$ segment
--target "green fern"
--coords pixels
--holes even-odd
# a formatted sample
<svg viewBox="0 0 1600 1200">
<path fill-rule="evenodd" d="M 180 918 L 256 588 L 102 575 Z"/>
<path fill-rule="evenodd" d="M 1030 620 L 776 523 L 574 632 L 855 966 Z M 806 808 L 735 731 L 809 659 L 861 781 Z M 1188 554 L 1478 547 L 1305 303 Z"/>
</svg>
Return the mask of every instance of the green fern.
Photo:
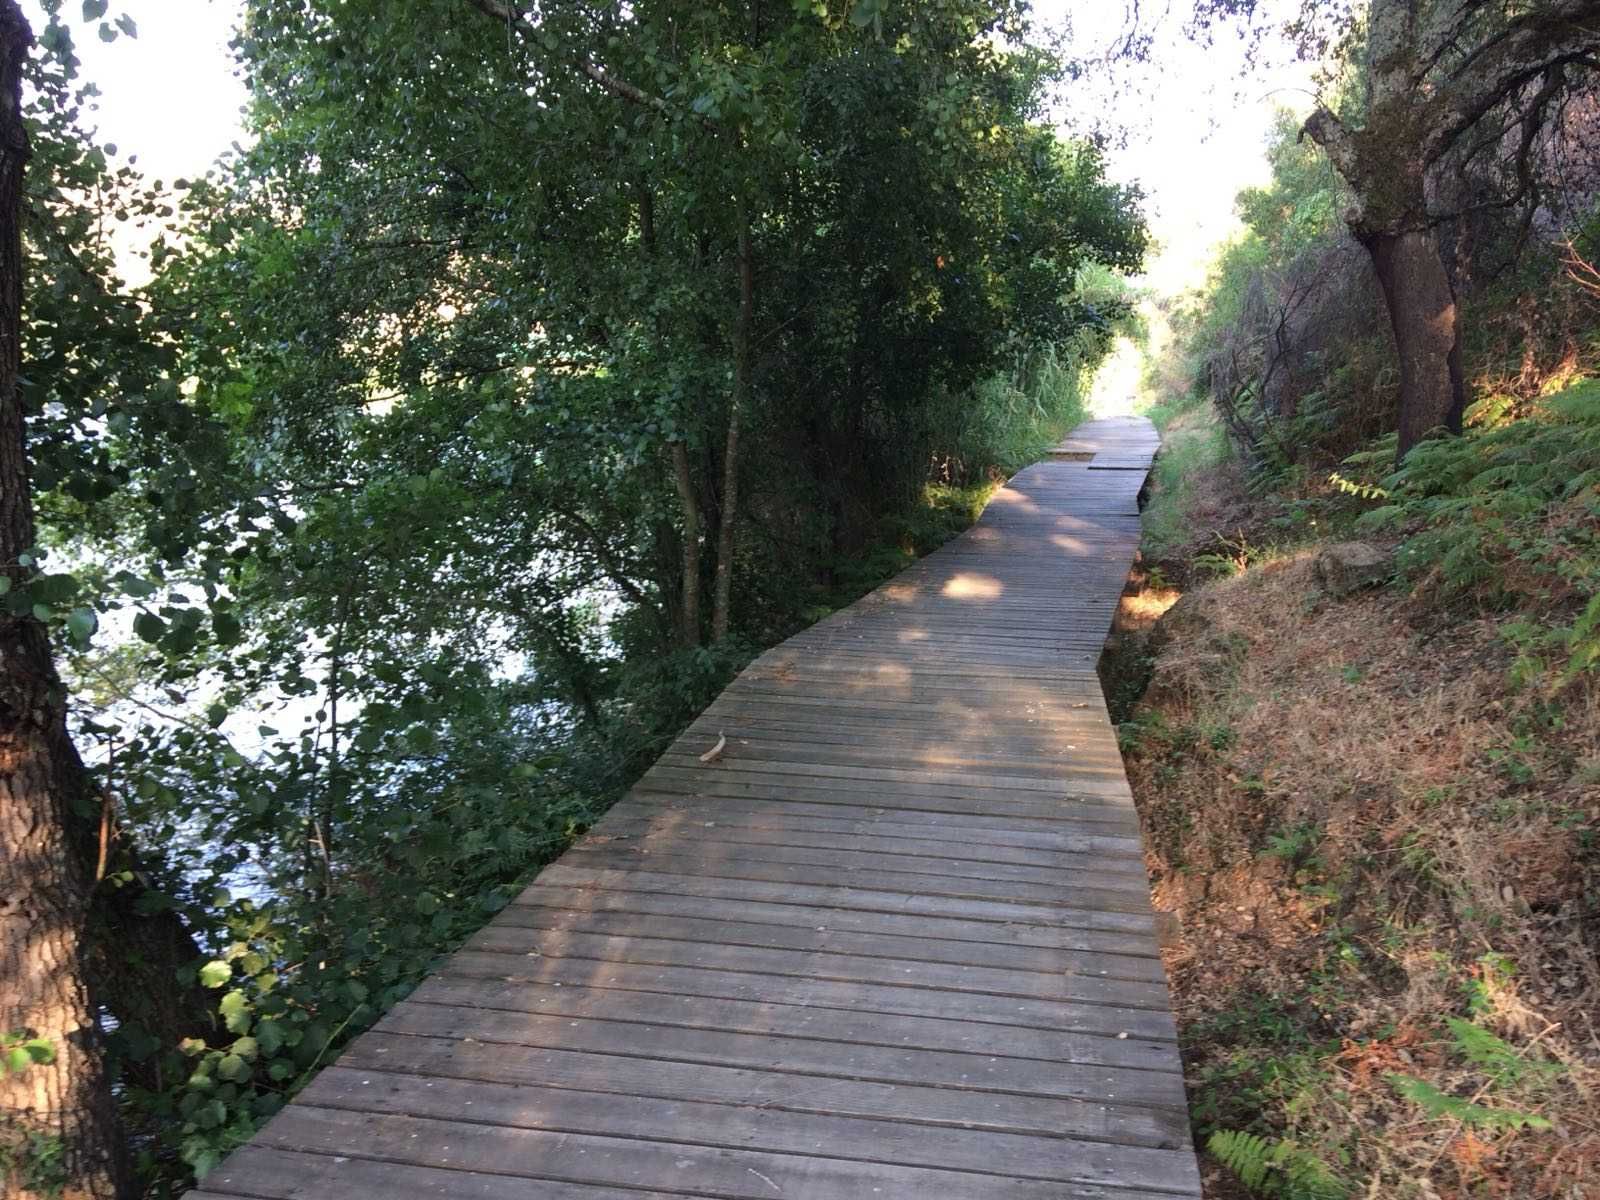
<svg viewBox="0 0 1600 1200">
<path fill-rule="evenodd" d="M 1600 667 L 1600 591 L 1590 599 L 1583 612 L 1564 635 L 1568 652 L 1568 661 L 1563 677 L 1563 682 L 1569 682 L 1585 671 Z"/>
<path fill-rule="evenodd" d="M 1350 1190 L 1317 1155 L 1288 1140 L 1271 1140 L 1243 1131 L 1221 1130 L 1212 1134 L 1207 1143 L 1207 1150 L 1226 1166 L 1252 1191 L 1282 1200 L 1345 1200 Z"/>
<path fill-rule="evenodd" d="M 1535 1114 L 1484 1106 L 1447 1094 L 1426 1081 L 1399 1074 L 1389 1074 L 1388 1079 L 1399 1094 L 1417 1104 L 1431 1117 L 1458 1121 L 1472 1127 L 1496 1130 L 1549 1130 L 1552 1126 L 1548 1120 Z"/>
<path fill-rule="evenodd" d="M 1425 579 L 1443 601 L 1471 600 L 1483 605 L 1540 613 L 1538 636 L 1520 636 L 1519 677 L 1525 683 L 1541 677 L 1559 687 L 1600 668 L 1600 381 L 1587 381 L 1540 401 L 1533 411 L 1522 414 L 1499 397 L 1483 402 L 1474 412 L 1465 437 L 1432 439 L 1415 446 L 1399 468 L 1384 465 L 1391 448 L 1385 443 L 1346 459 L 1347 475 L 1334 474 L 1332 484 L 1346 494 L 1375 504 L 1355 521 L 1357 529 L 1398 531 L 1404 539 L 1397 555 L 1402 571 L 1414 580 Z"/>
<path fill-rule="evenodd" d="M 1350 479 L 1336 471 L 1330 474 L 1329 481 L 1336 489 L 1346 494 L 1369 500 L 1387 500 L 1391 494 L 1388 489 L 1370 483 Z"/>
<path fill-rule="evenodd" d="M 1239 574 L 1242 568 L 1236 559 L 1217 553 L 1204 553 L 1192 557 L 1191 568 L 1197 571 L 1208 571 L 1220 577 L 1229 577 Z"/>
<path fill-rule="evenodd" d="M 1446 1019 L 1457 1050 L 1470 1062 L 1481 1069 L 1497 1086 L 1515 1086 L 1531 1081 L 1544 1079 L 1561 1074 L 1564 1068 L 1559 1064 L 1540 1059 L 1526 1059 L 1516 1048 L 1474 1022 L 1451 1017 Z"/>
</svg>

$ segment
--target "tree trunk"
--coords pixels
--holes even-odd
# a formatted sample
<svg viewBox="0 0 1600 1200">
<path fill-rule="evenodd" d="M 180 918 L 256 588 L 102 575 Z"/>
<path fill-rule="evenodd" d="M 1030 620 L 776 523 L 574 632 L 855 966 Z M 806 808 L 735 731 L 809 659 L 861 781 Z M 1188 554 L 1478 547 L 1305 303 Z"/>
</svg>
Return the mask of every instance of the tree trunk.
<svg viewBox="0 0 1600 1200">
<path fill-rule="evenodd" d="M 165 1054 L 186 1037 L 210 1038 L 218 1029 L 218 995 L 195 983 L 179 983 L 179 970 L 202 961 L 203 951 L 179 912 L 156 904 L 138 853 L 122 853 L 115 869 L 132 873 L 133 879 L 116 886 L 100 885 L 94 894 L 84 960 L 92 998 L 103 1002 L 123 1031 L 143 1031 L 160 1043 L 161 1051 L 135 1061 L 125 1059 L 118 1064 L 117 1080 L 154 1092 L 173 1082 L 164 1071 Z"/>
<path fill-rule="evenodd" d="M 19 1155 L 0 1189 L 14 1200 L 42 1200 L 49 1194 L 77 1200 L 109 1200 L 120 1194 L 127 1174 L 116 1110 L 105 1073 L 84 967 L 85 931 L 93 883 L 68 829 L 75 807 L 89 802 L 66 729 L 65 695 L 53 664 L 46 629 L 29 614 L 19 615 L 0 610 L 0 1036 L 22 1033 L 50 1044 L 54 1059 L 0 1074 L 0 1144 Z M 32 570 L 19 565 L 19 555 L 34 547 L 35 533 L 25 442 L 25 424 L 19 394 L 22 275 L 20 212 L 22 177 L 30 148 L 21 114 L 21 73 L 33 38 L 16 0 L 0 0 L 0 567 L 16 591 L 26 586 Z M 55 1163 L 37 1155 L 40 1149 L 60 1152 Z"/>
<path fill-rule="evenodd" d="M 686 648 L 699 646 L 701 638 L 700 605 L 701 581 L 701 522 L 698 496 L 685 442 L 678 440 L 668 444 L 675 488 L 680 502 L 683 522 L 680 568 L 682 578 L 676 617 L 678 640 Z M 654 262 L 658 253 L 653 192 L 642 183 L 639 189 L 639 213 L 641 245 L 647 262 Z M 655 319 L 657 341 L 664 337 L 659 312 Z"/>
<path fill-rule="evenodd" d="M 700 645 L 701 536 L 699 507 L 686 444 L 681 441 L 672 441 L 669 446 L 675 481 L 683 516 L 682 560 L 681 565 L 682 580 L 678 618 L 680 639 L 685 648 Z"/>
<path fill-rule="evenodd" d="M 1394 234 L 1370 234 L 1364 239 L 1376 268 L 1396 340 L 1400 369 L 1399 456 L 1403 457 L 1420 441 L 1439 429 L 1460 433 L 1466 397 L 1461 369 L 1456 299 L 1433 231 L 1412 230 Z"/>
<path fill-rule="evenodd" d="M 743 413 L 750 403 L 753 386 L 753 347 L 755 296 L 754 259 L 748 203 L 741 196 L 738 202 L 738 261 L 740 296 L 734 339 L 734 379 L 724 453 L 722 501 L 720 509 L 711 637 L 719 642 L 727 636 L 730 620 L 732 562 L 735 549 L 740 438 Z"/>
</svg>

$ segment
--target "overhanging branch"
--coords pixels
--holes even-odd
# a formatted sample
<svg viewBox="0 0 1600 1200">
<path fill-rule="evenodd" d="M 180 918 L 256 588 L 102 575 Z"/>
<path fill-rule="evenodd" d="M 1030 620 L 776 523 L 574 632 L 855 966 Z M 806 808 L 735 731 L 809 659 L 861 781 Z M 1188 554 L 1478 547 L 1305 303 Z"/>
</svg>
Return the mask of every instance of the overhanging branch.
<svg viewBox="0 0 1600 1200">
<path fill-rule="evenodd" d="M 602 67 L 581 56 L 576 61 L 577 71 L 616 97 L 656 112 L 670 119 L 691 117 L 704 127 L 710 129 L 716 128 L 716 123 L 702 115 L 688 113 L 659 97 L 650 95 L 635 85 L 613 75 Z M 528 14 L 506 0 L 466 0 L 472 7 L 494 20 L 509 27 L 520 25 L 532 29 L 532 22 Z"/>
</svg>

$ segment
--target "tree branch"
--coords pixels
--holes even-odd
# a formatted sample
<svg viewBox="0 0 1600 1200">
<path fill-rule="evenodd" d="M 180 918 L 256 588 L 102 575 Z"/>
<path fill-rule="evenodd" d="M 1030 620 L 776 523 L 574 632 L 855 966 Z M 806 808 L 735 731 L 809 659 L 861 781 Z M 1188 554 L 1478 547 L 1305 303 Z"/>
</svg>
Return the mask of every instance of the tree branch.
<svg viewBox="0 0 1600 1200">
<path fill-rule="evenodd" d="M 505 3 L 500 0 L 467 0 L 467 2 L 488 16 L 498 21 L 509 24 L 522 20 L 522 13 L 513 8 L 511 4 Z"/>
<path fill-rule="evenodd" d="M 635 85 L 618 78 L 585 57 L 579 57 L 576 64 L 579 72 L 611 94 L 636 105 L 650 109 L 671 120 L 691 116 L 706 129 L 715 129 L 717 124 L 703 115 L 686 113 L 660 97 L 650 95 Z M 527 13 L 505 0 L 465 0 L 473 7 L 487 16 L 510 27 L 519 24 L 531 28 L 532 24 Z"/>
<path fill-rule="evenodd" d="M 1441 96 L 1445 109 L 1438 127 L 1425 150 L 1425 159 L 1431 166 L 1496 106 L 1514 97 L 1519 90 L 1543 75 L 1569 65 L 1589 65 L 1600 53 L 1600 19 L 1591 0 L 1561 0 L 1512 20 L 1506 29 L 1457 63 Z"/>
<path fill-rule="evenodd" d="M 558 509 L 557 516 L 566 521 L 587 539 L 606 577 L 639 606 L 651 612 L 659 626 L 662 620 L 658 606 L 632 579 L 613 553 L 609 544 L 602 534 L 585 518 L 578 513 L 569 509 Z"/>
<path fill-rule="evenodd" d="M 1354 198 L 1352 210 L 1345 215 L 1347 223 L 1353 227 L 1362 216 L 1364 187 L 1361 178 L 1360 157 L 1354 140 L 1348 128 L 1328 109 L 1319 107 L 1307 118 L 1300 132 L 1300 141 L 1308 137 L 1325 151 L 1334 167 L 1349 185 Z"/>
</svg>

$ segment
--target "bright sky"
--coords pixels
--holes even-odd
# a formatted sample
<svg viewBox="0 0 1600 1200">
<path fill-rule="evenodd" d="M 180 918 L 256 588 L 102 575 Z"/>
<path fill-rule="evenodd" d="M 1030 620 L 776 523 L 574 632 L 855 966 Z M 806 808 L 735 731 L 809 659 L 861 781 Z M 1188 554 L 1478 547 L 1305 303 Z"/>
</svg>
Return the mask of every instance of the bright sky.
<svg viewBox="0 0 1600 1200">
<path fill-rule="evenodd" d="M 81 24 L 79 0 L 65 0 L 61 15 L 72 32 L 84 79 L 95 81 L 103 94 L 94 115 L 102 141 L 116 144 L 121 158 L 136 154 L 138 166 L 146 176 L 170 184 L 174 178 L 199 176 L 241 135 L 239 110 L 247 98 L 241 79 L 237 78 L 228 44 L 239 6 L 236 0 L 114 0 L 108 16 L 125 13 L 137 23 L 138 37 L 104 44 L 93 26 Z M 46 21 L 37 0 L 27 0 L 36 32 Z"/>
<path fill-rule="evenodd" d="M 1246 43 L 1234 32 L 1224 31 L 1207 47 L 1184 38 L 1179 19 L 1185 0 L 1173 0 L 1155 44 L 1150 66 L 1139 70 L 1124 65 L 1114 77 L 1070 86 L 1065 106 L 1127 130 L 1127 140 L 1109 151 L 1109 167 L 1117 181 L 1142 183 L 1158 252 L 1148 264 L 1146 283 L 1162 295 L 1200 284 L 1211 248 L 1238 228 L 1233 199 L 1243 187 L 1266 182 L 1265 140 L 1278 107 L 1309 111 L 1311 68 L 1269 45 L 1260 57 L 1280 61 L 1246 70 Z M 1119 0 L 1034 0 L 1037 19 L 1052 26 L 1069 21 L 1079 52 L 1111 45 L 1122 30 L 1125 8 Z M 1269 2 L 1269 11 L 1287 1 Z"/>
<path fill-rule="evenodd" d="M 1308 71 L 1303 65 L 1243 75 L 1243 44 L 1229 34 L 1208 48 L 1186 42 L 1169 17 L 1167 34 L 1158 41 L 1156 68 L 1124 77 L 1114 90 L 1099 82 L 1075 85 L 1066 98 L 1067 109 L 1104 116 L 1130 130 L 1128 143 L 1111 151 L 1111 168 L 1119 180 L 1143 182 L 1160 253 L 1150 265 L 1147 283 L 1162 294 L 1198 284 L 1210 248 L 1234 229 L 1233 198 L 1241 187 L 1264 180 L 1263 141 L 1276 105 L 1306 108 Z M 127 12 L 139 25 L 139 38 L 102 44 L 93 27 L 76 24 L 78 0 L 65 0 L 86 77 L 94 80 L 104 93 L 96 115 L 102 140 L 116 144 L 122 155 L 136 154 L 145 176 L 165 181 L 199 175 L 241 135 L 239 109 L 246 98 L 227 47 L 240 0 L 119 0 L 110 13 Z M 1115 0 L 1035 0 L 1036 15 L 1047 26 L 1071 21 L 1081 45 L 1108 45 L 1121 27 L 1122 5 Z M 44 22 L 36 0 L 30 0 L 37 28 Z"/>
</svg>

